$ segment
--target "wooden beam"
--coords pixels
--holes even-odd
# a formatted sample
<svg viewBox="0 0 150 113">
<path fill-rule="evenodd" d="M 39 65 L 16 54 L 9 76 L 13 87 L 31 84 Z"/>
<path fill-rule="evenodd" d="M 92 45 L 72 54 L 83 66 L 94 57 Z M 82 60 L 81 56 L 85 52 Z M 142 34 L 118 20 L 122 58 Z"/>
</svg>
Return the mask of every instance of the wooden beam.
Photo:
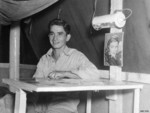
<svg viewBox="0 0 150 113">
<path fill-rule="evenodd" d="M 14 79 L 19 79 L 19 71 L 20 55 L 20 24 L 19 22 L 15 22 L 11 25 L 10 30 L 10 48 L 9 52 L 10 56 L 9 57 L 10 67 L 9 74 L 9 78 Z"/>
<path fill-rule="evenodd" d="M 105 98 L 109 99 L 109 113 L 123 113 L 122 109 L 123 110 L 122 106 L 123 108 L 123 103 L 122 92 L 120 91 L 114 91 L 114 93 L 112 94 L 108 94 L 110 95 Z M 122 75 L 121 77 L 122 72 L 122 68 L 118 66 L 110 66 L 109 76 L 111 80 L 121 81 L 122 79 Z M 111 9 L 110 14 L 114 13 L 115 10 L 119 10 L 123 9 L 123 0 L 111 0 Z M 112 28 L 110 29 L 110 33 L 122 32 L 122 29 Z"/>
</svg>

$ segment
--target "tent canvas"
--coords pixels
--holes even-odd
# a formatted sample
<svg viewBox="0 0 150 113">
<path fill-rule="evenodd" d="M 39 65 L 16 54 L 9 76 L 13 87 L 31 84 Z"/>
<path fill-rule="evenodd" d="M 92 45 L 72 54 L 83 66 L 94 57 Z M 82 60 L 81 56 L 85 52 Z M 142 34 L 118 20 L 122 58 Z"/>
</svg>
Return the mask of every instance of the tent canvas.
<svg viewBox="0 0 150 113">
<path fill-rule="evenodd" d="M 105 33 L 109 32 L 109 29 L 106 29 L 98 31 L 94 31 L 91 26 L 91 20 L 93 15 L 94 7 L 94 3 L 96 3 L 92 0 L 61 0 L 49 7 L 31 16 L 32 15 L 28 16 L 31 17 L 31 23 L 27 24 L 28 25 L 22 29 L 25 30 L 30 30 L 28 29 L 32 27 L 32 28 L 29 35 L 27 36 L 30 43 L 36 56 L 38 59 L 48 50 L 50 46 L 47 40 L 48 40 L 47 35 L 48 32 L 47 27 L 48 21 L 56 17 L 59 11 L 61 8 L 61 12 L 60 17 L 64 19 L 70 23 L 72 27 L 72 38 L 69 43 L 68 45 L 76 48 L 83 52 L 98 68 L 103 69 L 108 69 L 108 67 L 105 67 L 103 63 L 103 54 Z M 124 0 L 124 8 L 130 8 L 133 12 L 132 16 L 128 19 L 125 27 L 124 28 L 124 46 L 123 51 L 124 59 L 123 63 L 124 65 L 122 69 L 127 72 L 131 72 L 150 73 L 149 67 L 150 65 L 150 56 L 149 33 L 147 24 L 149 19 L 149 14 L 147 13 L 142 13 L 144 12 L 148 12 L 149 10 L 148 5 L 146 4 L 150 4 L 148 0 L 144 0 L 143 2 L 139 0 L 133 1 L 135 0 Z M 110 6 L 109 0 L 98 0 L 97 4 L 96 5 L 96 15 L 101 15 L 108 14 L 110 9 L 109 8 L 109 4 Z M 26 18 L 22 19 L 22 23 L 23 21 Z M 144 6 L 148 7 L 144 9 Z M 140 17 L 138 16 L 141 15 Z"/>
</svg>

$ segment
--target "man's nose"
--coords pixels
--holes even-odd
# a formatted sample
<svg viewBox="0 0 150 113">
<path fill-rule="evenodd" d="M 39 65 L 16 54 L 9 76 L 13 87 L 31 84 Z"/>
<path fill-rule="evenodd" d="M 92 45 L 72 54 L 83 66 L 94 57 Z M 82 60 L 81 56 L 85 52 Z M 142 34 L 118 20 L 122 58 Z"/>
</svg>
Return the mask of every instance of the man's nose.
<svg viewBox="0 0 150 113">
<path fill-rule="evenodd" d="M 54 35 L 54 40 L 57 40 L 58 36 L 59 35 Z"/>
</svg>

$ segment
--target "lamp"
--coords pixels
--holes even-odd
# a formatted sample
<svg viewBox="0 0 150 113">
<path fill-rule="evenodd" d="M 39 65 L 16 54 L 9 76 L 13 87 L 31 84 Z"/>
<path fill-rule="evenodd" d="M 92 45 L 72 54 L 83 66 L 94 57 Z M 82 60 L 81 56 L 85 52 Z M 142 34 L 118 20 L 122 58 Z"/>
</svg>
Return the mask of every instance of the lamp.
<svg viewBox="0 0 150 113">
<path fill-rule="evenodd" d="M 92 25 L 95 30 L 99 30 L 105 28 L 109 28 L 113 27 L 120 28 L 124 27 L 126 22 L 126 19 L 131 15 L 132 11 L 130 9 L 130 14 L 127 18 L 125 15 L 122 11 L 123 10 L 117 10 L 112 14 L 100 16 L 97 16 L 93 18 L 92 23 Z"/>
</svg>

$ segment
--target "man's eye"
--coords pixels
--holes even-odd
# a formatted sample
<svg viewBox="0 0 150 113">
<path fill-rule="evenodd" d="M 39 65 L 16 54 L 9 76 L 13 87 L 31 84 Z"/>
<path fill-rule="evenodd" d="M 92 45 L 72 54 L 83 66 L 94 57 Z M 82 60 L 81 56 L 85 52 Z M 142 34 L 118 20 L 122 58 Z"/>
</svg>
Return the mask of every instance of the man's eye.
<svg viewBox="0 0 150 113">
<path fill-rule="evenodd" d="M 49 33 L 48 36 L 53 36 L 55 34 L 53 33 Z"/>
<path fill-rule="evenodd" d="M 63 35 L 63 32 L 59 32 L 61 33 L 58 33 L 58 35 Z"/>
</svg>

